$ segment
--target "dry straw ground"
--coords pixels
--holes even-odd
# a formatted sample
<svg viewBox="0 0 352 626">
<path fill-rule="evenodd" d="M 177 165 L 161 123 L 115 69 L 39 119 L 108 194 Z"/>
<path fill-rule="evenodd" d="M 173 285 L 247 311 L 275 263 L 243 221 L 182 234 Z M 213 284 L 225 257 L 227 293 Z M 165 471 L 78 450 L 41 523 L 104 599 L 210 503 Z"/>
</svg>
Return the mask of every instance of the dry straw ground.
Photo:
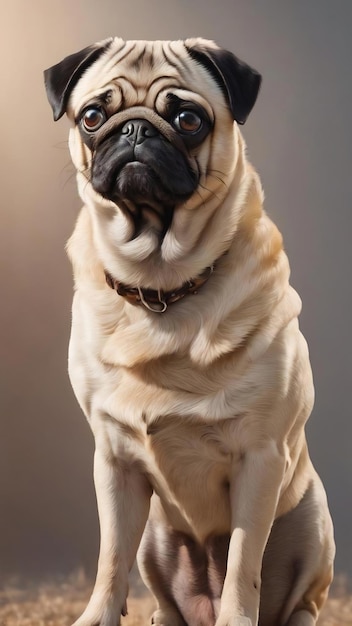
<svg viewBox="0 0 352 626">
<path fill-rule="evenodd" d="M 30 584 L 24 585 L 14 580 L 6 584 L 0 593 L 0 626 L 70 626 L 74 620 L 84 609 L 91 587 L 81 572 L 64 582 L 48 583 L 37 586 Z M 347 591 L 347 586 L 343 580 L 338 580 L 335 585 L 319 622 L 319 626 L 352 626 L 352 597 Z M 153 602 L 146 592 L 138 590 L 138 595 L 131 593 L 128 602 L 129 615 L 122 619 L 122 626 L 147 626 L 150 622 L 150 617 L 153 607 Z"/>
</svg>

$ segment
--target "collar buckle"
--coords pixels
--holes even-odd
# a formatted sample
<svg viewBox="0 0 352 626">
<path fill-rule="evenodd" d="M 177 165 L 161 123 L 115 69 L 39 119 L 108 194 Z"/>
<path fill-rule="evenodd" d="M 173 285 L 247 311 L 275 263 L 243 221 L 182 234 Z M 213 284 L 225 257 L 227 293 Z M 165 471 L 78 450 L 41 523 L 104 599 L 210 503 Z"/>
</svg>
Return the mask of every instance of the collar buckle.
<svg viewBox="0 0 352 626">
<path fill-rule="evenodd" d="M 157 291 L 157 302 L 148 302 L 145 298 L 143 293 L 143 289 L 138 287 L 139 300 L 144 306 L 146 308 L 150 311 L 156 313 L 163 313 L 167 310 L 168 306 L 167 302 L 163 299 L 162 294 L 161 296 L 162 292 L 159 288 Z"/>
</svg>

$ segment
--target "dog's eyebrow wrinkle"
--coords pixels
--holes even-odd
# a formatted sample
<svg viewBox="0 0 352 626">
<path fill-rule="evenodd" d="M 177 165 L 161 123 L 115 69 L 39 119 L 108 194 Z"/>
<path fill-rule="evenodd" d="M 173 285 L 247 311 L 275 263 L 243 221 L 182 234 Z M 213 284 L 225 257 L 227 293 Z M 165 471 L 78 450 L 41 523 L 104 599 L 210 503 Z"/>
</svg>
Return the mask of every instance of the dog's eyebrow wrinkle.
<svg viewBox="0 0 352 626">
<path fill-rule="evenodd" d="M 143 48 L 140 52 L 136 58 L 130 60 L 130 66 L 134 68 L 137 71 L 139 71 L 143 61 L 146 51 L 146 46 L 145 44 Z"/>
<path fill-rule="evenodd" d="M 175 68 L 182 79 L 185 83 L 189 82 L 189 69 L 186 65 L 184 61 L 178 54 L 173 51 L 172 46 L 170 41 L 170 46 L 169 44 L 167 52 L 165 48 L 165 45 L 161 46 L 166 60 L 171 67 Z M 174 60 L 171 60 L 170 53 L 174 56 Z"/>
<path fill-rule="evenodd" d="M 170 80 L 171 81 L 175 79 L 171 76 L 165 75 L 155 78 L 148 86 L 148 90 L 150 90 L 152 86 L 156 84 L 160 81 Z M 162 90 L 167 89 L 178 88 L 179 86 L 178 84 L 170 82 L 170 83 L 162 87 L 164 89 Z"/>
<path fill-rule="evenodd" d="M 112 91 L 113 90 L 109 89 L 101 95 L 104 99 L 107 104 L 112 97 Z"/>
<path fill-rule="evenodd" d="M 169 48 L 169 52 L 173 55 L 175 59 L 175 63 L 177 63 L 173 66 L 176 67 L 178 71 L 181 75 L 183 80 L 187 81 L 187 78 L 189 81 L 189 67 L 187 67 L 187 65 L 186 60 L 182 58 L 179 54 L 179 53 L 174 51 L 172 46 L 173 42 L 170 42 Z M 186 47 L 185 45 L 184 47 L 188 57 L 189 53 Z M 171 65 L 173 63 L 172 62 L 168 56 L 168 61 Z"/>
<path fill-rule="evenodd" d="M 165 49 L 165 45 L 163 44 L 162 48 L 164 56 L 169 65 L 178 70 L 179 72 L 179 63 L 177 63 L 171 60 L 169 55 L 166 51 Z"/>
<path fill-rule="evenodd" d="M 161 81 L 171 81 L 162 87 L 162 90 L 179 88 L 181 86 L 176 82 L 172 82 L 176 80 L 170 75 L 163 75 L 155 78 L 146 86 L 145 85 L 141 86 L 143 90 L 148 91 L 156 84 Z M 130 88 L 136 91 L 140 86 L 132 83 L 130 78 L 124 75 L 121 75 L 115 80 L 127 82 Z M 121 84 L 117 86 L 121 89 Z"/>
<path fill-rule="evenodd" d="M 122 41 L 121 39 L 121 47 L 116 50 L 113 49 L 113 46 L 111 46 L 110 51 L 112 47 L 112 52 L 111 57 L 114 57 L 121 52 L 123 51 L 126 46 L 126 41 Z"/>
<path fill-rule="evenodd" d="M 102 103 L 108 104 L 108 101 L 111 100 L 112 91 L 113 90 L 109 89 L 107 91 L 98 95 L 95 100 Z"/>
<path fill-rule="evenodd" d="M 115 61 L 116 65 L 120 63 L 131 53 L 132 53 L 136 46 L 136 42 L 134 42 L 131 46 L 122 56 L 117 58 Z M 127 42 L 124 47 L 120 50 L 122 51 L 127 45 Z"/>
<path fill-rule="evenodd" d="M 168 93 L 166 97 L 167 97 L 168 101 L 169 101 L 173 102 L 178 103 L 182 102 L 182 99 L 176 94 L 172 93 Z"/>
</svg>

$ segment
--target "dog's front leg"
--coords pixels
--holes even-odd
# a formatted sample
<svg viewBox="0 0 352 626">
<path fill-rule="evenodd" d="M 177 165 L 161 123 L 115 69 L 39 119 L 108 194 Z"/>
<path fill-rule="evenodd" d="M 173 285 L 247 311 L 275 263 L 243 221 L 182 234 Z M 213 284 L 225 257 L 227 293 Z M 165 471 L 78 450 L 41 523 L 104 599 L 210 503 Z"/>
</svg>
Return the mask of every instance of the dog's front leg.
<svg viewBox="0 0 352 626">
<path fill-rule="evenodd" d="M 285 459 L 284 454 L 280 453 L 275 442 L 269 442 L 257 449 L 248 451 L 243 458 L 240 473 L 236 472 L 236 478 L 230 481 L 231 521 L 232 529 L 228 555 L 227 570 L 222 593 L 220 611 L 216 626 L 257 626 L 258 620 L 260 593 L 262 560 L 265 548 L 274 519 L 285 466 Z"/>
<path fill-rule="evenodd" d="M 148 517 L 150 497 L 152 490 L 140 467 L 135 463 L 113 457 L 108 451 L 97 448 L 94 459 L 94 479 L 96 491 L 101 534 L 98 567 L 96 581 L 92 595 L 88 605 L 81 617 L 75 622 L 74 626 L 117 626 L 120 622 L 120 615 L 126 613 L 126 601 L 128 590 L 128 574 L 134 562 L 138 546 Z"/>
</svg>

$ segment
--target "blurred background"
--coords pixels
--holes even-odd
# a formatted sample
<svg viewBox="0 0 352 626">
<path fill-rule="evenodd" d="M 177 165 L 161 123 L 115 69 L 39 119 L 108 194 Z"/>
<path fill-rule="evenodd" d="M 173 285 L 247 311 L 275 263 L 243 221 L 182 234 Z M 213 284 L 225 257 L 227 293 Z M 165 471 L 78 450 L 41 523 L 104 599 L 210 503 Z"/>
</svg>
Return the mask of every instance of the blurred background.
<svg viewBox="0 0 352 626">
<path fill-rule="evenodd" d="M 352 8 L 351 0 L 265 0 L 45 0 L 13 0 L 2 7 L 0 121 L 1 182 L 0 191 L 1 231 L 0 256 L 1 272 L 0 323 L 1 342 L 0 533 L 0 577 L 15 574 L 33 579 L 54 574 L 67 574 L 81 566 L 89 573 L 94 571 L 98 547 L 98 527 L 92 477 L 93 439 L 71 391 L 66 369 L 72 289 L 71 270 L 63 249 L 80 207 L 67 146 L 68 125 L 65 119 L 54 124 L 43 86 L 43 70 L 90 43 L 115 34 L 127 39 L 175 39 L 198 35 L 215 40 L 261 71 L 264 80 L 258 102 L 244 128 L 250 158 L 261 175 L 266 195 L 266 210 L 282 230 L 292 269 L 292 282 L 304 301 L 300 324 L 309 344 L 316 388 L 316 404 L 307 429 L 311 456 L 325 483 L 335 524 L 337 545 L 337 572 L 352 575 L 352 517 L 351 392 L 352 382 L 351 307 L 352 263 L 351 150 L 350 113 L 351 106 Z"/>
</svg>

